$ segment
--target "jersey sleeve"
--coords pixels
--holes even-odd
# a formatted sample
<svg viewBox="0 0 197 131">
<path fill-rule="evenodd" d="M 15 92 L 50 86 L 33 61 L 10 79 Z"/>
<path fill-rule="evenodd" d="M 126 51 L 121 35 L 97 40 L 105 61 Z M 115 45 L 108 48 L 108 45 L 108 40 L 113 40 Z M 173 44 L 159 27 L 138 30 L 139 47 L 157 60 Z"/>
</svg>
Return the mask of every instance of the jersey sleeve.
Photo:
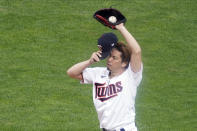
<svg viewBox="0 0 197 131">
<path fill-rule="evenodd" d="M 129 63 L 128 71 L 131 76 L 132 74 L 133 79 L 134 78 L 136 86 L 140 86 L 139 85 L 142 79 L 143 65 L 142 63 L 141 66 L 141 67 L 139 71 L 137 72 L 133 72 L 131 68 L 131 66 Z"/>
<path fill-rule="evenodd" d="M 86 68 L 82 73 L 83 80 L 79 82 L 82 84 L 92 84 L 94 79 L 95 79 L 96 75 L 96 70 L 93 68 Z"/>
</svg>

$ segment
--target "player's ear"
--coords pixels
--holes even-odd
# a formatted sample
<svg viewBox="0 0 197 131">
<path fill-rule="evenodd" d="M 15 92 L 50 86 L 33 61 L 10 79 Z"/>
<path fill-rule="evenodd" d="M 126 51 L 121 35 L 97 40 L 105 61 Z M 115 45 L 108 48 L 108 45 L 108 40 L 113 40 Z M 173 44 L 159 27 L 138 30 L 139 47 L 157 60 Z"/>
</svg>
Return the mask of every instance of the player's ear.
<svg viewBox="0 0 197 131">
<path fill-rule="evenodd" d="M 126 68 L 127 64 L 127 62 L 122 62 L 122 67 L 125 68 Z"/>
</svg>

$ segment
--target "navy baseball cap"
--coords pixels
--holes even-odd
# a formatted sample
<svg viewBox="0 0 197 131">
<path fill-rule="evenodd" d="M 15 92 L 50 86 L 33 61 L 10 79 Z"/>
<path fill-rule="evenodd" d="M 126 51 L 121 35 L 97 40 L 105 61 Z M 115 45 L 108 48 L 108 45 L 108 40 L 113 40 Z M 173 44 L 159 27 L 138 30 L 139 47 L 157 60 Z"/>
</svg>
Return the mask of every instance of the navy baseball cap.
<svg viewBox="0 0 197 131">
<path fill-rule="evenodd" d="M 97 44 L 99 48 L 100 48 L 102 52 L 101 55 L 103 57 L 100 57 L 101 60 L 107 58 L 105 57 L 109 56 L 111 49 L 117 44 L 118 40 L 117 36 L 113 33 L 109 32 L 111 33 L 104 33 L 98 40 L 98 44 Z"/>
</svg>

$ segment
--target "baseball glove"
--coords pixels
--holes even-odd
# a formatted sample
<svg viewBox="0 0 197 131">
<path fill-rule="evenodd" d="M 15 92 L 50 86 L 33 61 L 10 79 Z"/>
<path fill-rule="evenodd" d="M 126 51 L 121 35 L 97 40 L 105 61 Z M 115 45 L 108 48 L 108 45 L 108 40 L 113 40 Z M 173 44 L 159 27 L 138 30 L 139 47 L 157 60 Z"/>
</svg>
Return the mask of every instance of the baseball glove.
<svg viewBox="0 0 197 131">
<path fill-rule="evenodd" d="M 126 21 L 126 19 L 124 15 L 122 15 L 120 11 L 116 9 L 112 8 L 103 8 L 105 9 L 101 9 L 95 12 L 93 16 L 94 18 L 102 24 L 106 26 L 107 26 L 112 29 L 116 29 L 115 26 L 116 25 L 117 25 L 121 23 L 125 23 Z M 116 17 L 112 19 L 114 20 L 110 20 L 111 15 L 112 17 Z"/>
</svg>

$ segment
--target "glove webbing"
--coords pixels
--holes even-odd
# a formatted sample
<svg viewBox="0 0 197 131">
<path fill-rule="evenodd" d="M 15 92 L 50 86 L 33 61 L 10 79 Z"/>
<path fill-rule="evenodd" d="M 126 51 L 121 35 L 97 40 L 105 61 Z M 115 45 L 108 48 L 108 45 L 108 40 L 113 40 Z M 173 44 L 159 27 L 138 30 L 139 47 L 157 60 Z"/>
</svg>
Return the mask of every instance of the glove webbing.
<svg viewBox="0 0 197 131">
<path fill-rule="evenodd" d="M 98 18 L 108 26 L 109 26 L 114 29 L 115 29 L 115 26 L 110 24 L 105 18 L 97 14 L 96 17 Z"/>
</svg>

